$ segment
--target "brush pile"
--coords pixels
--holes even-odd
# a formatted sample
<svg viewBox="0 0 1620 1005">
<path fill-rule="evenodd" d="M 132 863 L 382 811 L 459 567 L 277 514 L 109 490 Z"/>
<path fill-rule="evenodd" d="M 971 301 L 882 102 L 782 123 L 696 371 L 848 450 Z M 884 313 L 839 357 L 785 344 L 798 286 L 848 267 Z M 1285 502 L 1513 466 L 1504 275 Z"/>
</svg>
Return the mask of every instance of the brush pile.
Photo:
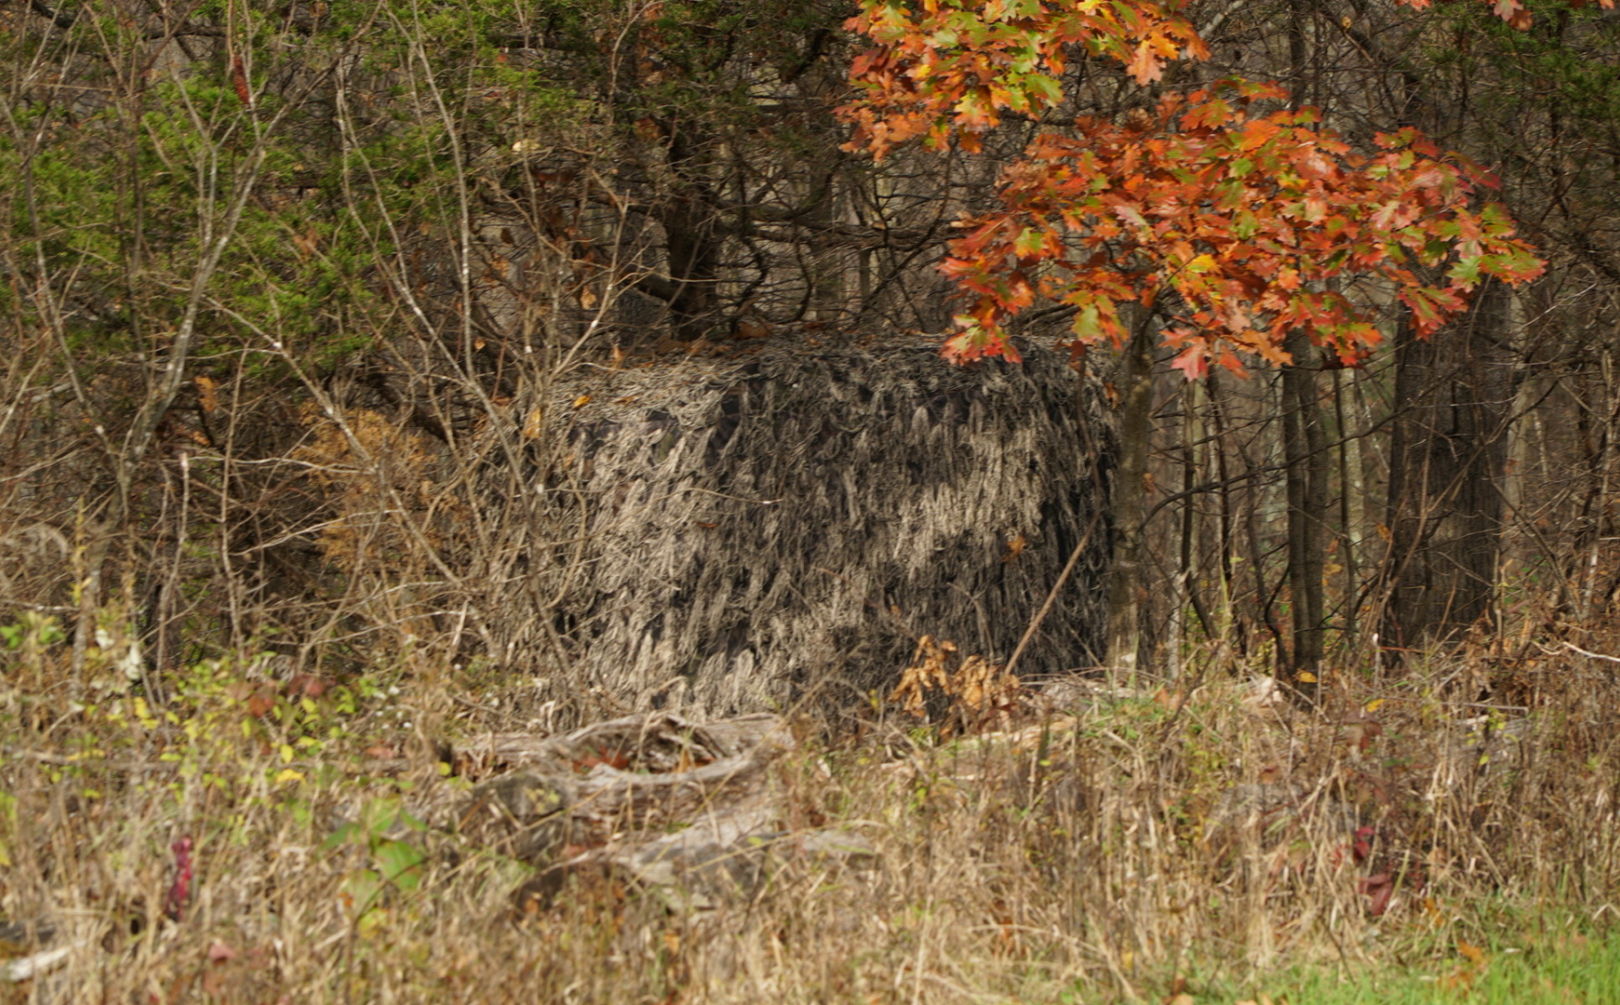
<svg viewBox="0 0 1620 1005">
<path fill-rule="evenodd" d="M 1083 542 L 1083 559 L 1020 665 L 1030 672 L 1054 673 L 1095 663 L 1101 623 L 1099 583 L 1109 549 L 1106 506 L 1113 447 L 1100 398 L 1054 351 L 1027 345 L 1025 363 L 957 367 L 942 361 L 933 342 L 888 340 L 879 345 L 762 345 L 743 354 L 621 368 L 564 388 L 550 434 L 560 456 L 544 480 L 579 537 L 559 549 L 560 580 L 544 592 L 563 596 L 557 621 L 574 646 L 578 670 L 557 688 L 598 688 L 632 709 L 671 706 L 710 716 L 784 708 L 795 702 L 847 708 L 888 687 L 924 633 L 953 639 L 966 650 L 1004 661 L 1075 547 Z"/>
</svg>

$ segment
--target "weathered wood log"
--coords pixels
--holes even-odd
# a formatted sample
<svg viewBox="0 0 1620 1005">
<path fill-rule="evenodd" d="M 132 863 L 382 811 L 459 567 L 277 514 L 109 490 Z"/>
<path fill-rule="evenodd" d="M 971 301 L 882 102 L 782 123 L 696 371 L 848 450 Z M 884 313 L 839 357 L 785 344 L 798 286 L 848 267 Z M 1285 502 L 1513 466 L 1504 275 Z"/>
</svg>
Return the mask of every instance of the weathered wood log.
<svg viewBox="0 0 1620 1005">
<path fill-rule="evenodd" d="M 876 856 L 869 842 L 839 831 L 786 832 L 780 829 L 782 796 L 768 768 L 795 745 L 791 731 L 780 717 L 757 715 L 697 725 L 665 712 L 591 725 L 560 737 L 534 738 L 510 734 L 488 738 L 470 747 L 514 769 L 476 787 L 454 823 L 463 842 L 497 851 L 536 866 L 537 874 L 513 895 L 521 911 L 532 911 L 549 905 L 573 875 L 612 875 L 662 898 L 671 909 L 697 910 L 753 896 L 778 871 L 804 863 L 866 865 Z"/>
<path fill-rule="evenodd" d="M 588 758 L 610 764 L 622 759 L 627 767 L 642 771 L 664 772 L 737 755 L 759 745 L 770 734 L 784 728 L 781 718 L 766 712 L 698 724 L 669 712 L 631 715 L 591 724 L 559 736 L 537 736 L 531 733 L 490 734 L 459 746 L 455 757 L 488 770 L 495 767 L 507 770 L 525 768 L 557 772 Z"/>
<path fill-rule="evenodd" d="M 701 728 L 666 712 L 591 726 L 566 735 L 523 743 L 511 735 L 499 740 L 508 762 L 522 767 L 478 786 L 461 818 L 463 830 L 477 820 L 493 820 L 522 833 L 553 820 L 579 840 L 598 844 L 626 831 L 653 830 L 690 821 L 719 807 L 760 804 L 768 798 L 767 766 L 795 745 L 786 723 L 773 716 L 754 716 Z"/>
<path fill-rule="evenodd" d="M 51 922 L 0 922 L 0 949 L 6 958 L 0 962 L 0 981 L 13 983 L 32 980 L 63 965 L 75 951 L 90 944 L 90 939 L 81 937 L 60 945 L 55 944 L 59 937 L 58 926 Z"/>
</svg>

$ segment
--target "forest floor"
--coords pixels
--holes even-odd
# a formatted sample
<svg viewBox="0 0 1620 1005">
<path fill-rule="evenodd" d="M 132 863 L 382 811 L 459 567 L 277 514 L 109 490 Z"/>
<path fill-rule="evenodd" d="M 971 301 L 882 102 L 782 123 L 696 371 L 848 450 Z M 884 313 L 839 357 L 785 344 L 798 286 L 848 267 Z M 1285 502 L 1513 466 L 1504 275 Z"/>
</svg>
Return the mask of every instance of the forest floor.
<svg viewBox="0 0 1620 1005">
<path fill-rule="evenodd" d="M 542 906 L 512 899 L 535 867 L 516 857 L 469 845 L 434 813 L 477 788 L 478 777 L 453 751 L 478 735 L 545 732 L 544 709 L 524 706 L 522 682 L 478 680 L 475 671 L 398 666 L 344 681 L 267 679 L 261 659 L 195 665 L 159 704 L 123 688 L 80 703 L 66 700 L 68 644 L 47 624 L 10 631 L 0 726 L 1 1001 L 1096 1002 L 1600 1002 L 1620 1000 L 1620 671 L 1610 639 L 1535 640 L 1428 662 L 1394 682 L 1347 667 L 1327 676 L 1321 709 L 1299 710 L 1261 676 L 1211 661 L 1178 683 L 1130 689 L 1070 683 L 1044 695 L 960 690 L 948 714 L 925 723 L 890 705 L 835 740 L 811 718 L 786 716 L 796 739 L 770 766 L 776 834 L 834 830 L 874 853 L 772 872 L 742 895 L 686 906 L 608 873 L 576 873 Z"/>
</svg>

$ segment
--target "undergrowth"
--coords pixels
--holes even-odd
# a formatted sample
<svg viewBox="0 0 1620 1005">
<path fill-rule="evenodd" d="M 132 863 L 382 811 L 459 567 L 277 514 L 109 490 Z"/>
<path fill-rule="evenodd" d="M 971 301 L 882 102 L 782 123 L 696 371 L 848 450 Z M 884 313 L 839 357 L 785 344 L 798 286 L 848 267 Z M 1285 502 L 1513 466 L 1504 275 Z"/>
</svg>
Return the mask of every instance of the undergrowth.
<svg viewBox="0 0 1620 1005">
<path fill-rule="evenodd" d="M 452 677 L 377 672 L 344 680 L 276 679 L 273 662 L 251 656 L 193 665 L 157 701 L 136 685 L 73 697 L 63 632 L 43 620 L 0 633 L 6 664 L 0 711 L 0 907 L 14 959 L 47 945 L 72 947 L 64 965 L 0 987 L 4 1000 L 801 1002 L 872 1001 L 1601 1001 L 1593 982 L 1616 975 L 1615 906 L 1619 897 L 1620 679 L 1609 662 L 1560 648 L 1512 667 L 1516 700 L 1484 699 L 1455 685 L 1501 671 L 1438 661 L 1394 684 L 1349 671 L 1331 677 L 1321 709 L 1301 711 L 1256 678 L 1209 666 L 1197 687 L 1047 689 L 1046 705 L 1001 694 L 993 721 L 957 714 L 946 730 L 892 707 L 845 736 L 799 721 L 800 746 L 777 764 L 785 829 L 835 827 L 863 836 L 880 854 L 871 867 L 784 875 L 751 900 L 686 915 L 618 881 L 578 879 L 545 911 L 513 909 L 526 866 L 461 841 L 442 821 L 470 787 L 448 752 L 477 734 L 528 729 L 528 721 L 487 702 L 457 701 Z"/>
</svg>

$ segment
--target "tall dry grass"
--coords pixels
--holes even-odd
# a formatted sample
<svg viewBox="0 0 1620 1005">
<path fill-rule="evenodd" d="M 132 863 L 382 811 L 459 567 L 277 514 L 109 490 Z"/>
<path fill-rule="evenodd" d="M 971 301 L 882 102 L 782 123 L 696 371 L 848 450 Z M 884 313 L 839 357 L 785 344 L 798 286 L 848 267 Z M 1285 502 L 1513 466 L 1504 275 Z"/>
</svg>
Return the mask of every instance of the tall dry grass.
<svg viewBox="0 0 1620 1005">
<path fill-rule="evenodd" d="M 1153 999 L 1215 979 L 1243 982 L 1287 963 L 1355 970 L 1394 966 L 1485 939 L 1504 912 L 1611 918 L 1619 895 L 1620 679 L 1613 662 L 1549 644 L 1511 665 L 1441 660 L 1393 685 L 1348 670 L 1333 677 L 1323 709 L 1303 712 L 1242 674 L 1213 673 L 1197 688 L 1128 691 L 1075 687 L 1042 714 L 1020 709 L 988 731 L 950 736 L 897 710 L 875 716 L 858 737 L 829 738 L 806 720 L 801 747 L 778 764 L 785 829 L 838 826 L 871 842 L 877 861 L 785 867 L 755 894 L 690 914 L 615 877 L 576 877 L 549 909 L 516 911 L 510 895 L 528 871 L 442 824 L 476 778 L 449 775 L 444 743 L 487 730 L 523 729 L 526 722 L 450 694 L 448 678 L 271 683 L 254 662 L 196 666 L 164 709 L 127 696 L 84 707 L 48 707 L 30 686 L 58 671 L 65 643 L 37 634 L 9 650 L 0 789 L 0 908 L 9 922 L 52 928 L 48 941 L 13 928 L 13 957 L 49 946 L 74 948 L 54 970 L 3 989 L 16 1001 L 1014 1001 Z M 195 868 L 184 905 L 175 911 L 176 840 L 191 838 Z"/>
</svg>

